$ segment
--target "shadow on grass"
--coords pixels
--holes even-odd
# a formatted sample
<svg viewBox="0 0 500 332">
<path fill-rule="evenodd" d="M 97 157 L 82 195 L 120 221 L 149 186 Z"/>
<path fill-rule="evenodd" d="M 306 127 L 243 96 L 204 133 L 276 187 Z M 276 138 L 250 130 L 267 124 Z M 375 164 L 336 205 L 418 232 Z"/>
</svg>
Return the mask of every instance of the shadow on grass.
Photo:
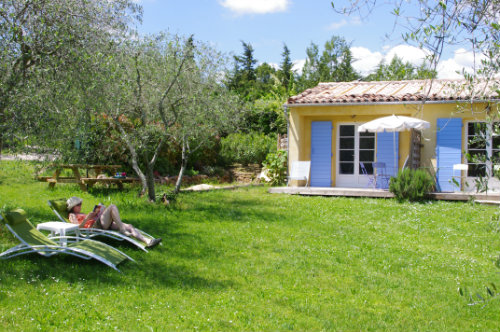
<svg viewBox="0 0 500 332">
<path fill-rule="evenodd" d="M 114 189 L 92 189 L 92 195 L 103 197 L 109 193 L 125 216 L 124 220 L 154 236 L 163 238 L 163 244 L 146 253 L 123 241 L 111 241 L 107 239 L 99 239 L 121 250 L 135 259 L 138 263 L 124 262 L 117 267 L 124 273 L 118 273 L 105 265 L 94 260 L 87 261 L 68 255 L 59 255 L 47 258 L 34 254 L 24 255 L 7 260 L 0 261 L 0 280 L 14 286 L 36 276 L 38 280 L 57 279 L 71 283 L 84 281 L 90 283 L 102 283 L 108 285 L 119 284 L 127 286 L 170 287 L 213 289 L 221 289 L 234 286 L 232 280 L 218 280 L 207 275 L 203 267 L 213 265 L 213 259 L 223 259 L 224 253 L 219 248 L 204 241 L 203 237 L 183 230 L 187 223 L 220 222 L 230 222 L 237 223 L 250 221 L 273 222 L 283 217 L 273 210 L 273 201 L 266 201 L 258 198 L 213 194 L 207 195 L 201 194 L 180 196 L 179 203 L 167 208 L 159 204 L 150 204 L 113 194 Z M 44 221 L 57 220 L 52 211 L 45 205 L 38 207 L 26 207 L 26 211 L 33 224 Z M 17 240 L 6 241 L 13 246 L 17 244 Z"/>
<path fill-rule="evenodd" d="M 166 264 L 160 261 L 148 260 L 141 263 L 139 263 L 140 267 L 130 267 L 136 271 L 130 271 L 134 276 L 133 280 L 130 281 L 131 285 L 135 284 L 135 280 L 139 278 L 142 284 L 151 285 L 151 287 L 182 288 L 205 289 L 210 289 L 219 290 L 235 286 L 233 282 L 229 280 L 220 280 L 210 279 L 198 275 L 191 270 L 183 266 Z"/>
<path fill-rule="evenodd" d="M 123 273 L 117 272 L 106 266 L 94 260 L 83 260 L 67 255 L 61 255 L 48 258 L 42 257 L 35 254 L 31 254 L 0 261 L 0 279 L 3 285 L 12 285 L 28 283 L 33 280 L 44 282 L 58 280 L 55 282 L 63 281 L 71 284 L 85 282 L 91 285 L 124 286 L 136 287 L 135 286 L 156 288 L 160 287 L 169 288 L 220 289 L 232 287 L 233 283 L 229 281 L 210 280 L 197 275 L 185 267 L 176 265 L 170 265 L 156 260 L 146 260 L 136 263 L 129 261 L 121 263 L 118 267 Z"/>
<path fill-rule="evenodd" d="M 88 187 L 88 193 L 93 196 L 96 197 L 104 197 L 110 195 L 122 193 L 133 192 L 139 193 L 141 189 L 141 187 L 136 185 L 135 186 L 131 185 L 127 185 L 125 184 L 123 188 L 124 189 L 120 189 L 115 185 L 111 185 L 113 186 L 106 187 L 103 185 L 99 185 L 91 187 Z"/>
<path fill-rule="evenodd" d="M 240 198 L 225 202 L 224 206 L 221 206 L 220 202 L 212 197 L 200 197 L 200 201 L 196 202 L 193 206 L 187 209 L 192 213 L 198 216 L 205 216 L 206 219 L 199 218 L 196 222 L 205 222 L 208 220 L 217 220 L 227 222 L 246 222 L 254 220 L 258 220 L 260 222 L 275 222 L 285 217 L 285 215 L 277 212 L 271 202 L 258 199 L 254 199 L 248 198 L 244 199 Z"/>
</svg>

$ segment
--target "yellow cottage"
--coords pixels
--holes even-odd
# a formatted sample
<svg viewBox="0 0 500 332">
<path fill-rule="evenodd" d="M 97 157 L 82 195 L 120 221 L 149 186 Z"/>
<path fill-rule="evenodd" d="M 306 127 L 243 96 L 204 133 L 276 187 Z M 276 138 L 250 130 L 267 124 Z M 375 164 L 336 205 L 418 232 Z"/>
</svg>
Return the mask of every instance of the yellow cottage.
<svg viewBox="0 0 500 332">
<path fill-rule="evenodd" d="M 285 111 L 288 116 L 288 146 L 289 166 L 296 161 L 310 161 L 310 185 L 314 187 L 332 187 L 361 188 L 371 186 L 376 174 L 390 176 L 404 167 L 425 168 L 435 175 L 439 191 L 474 190 L 475 179 L 491 174 L 494 164 L 500 162 L 500 136 L 492 135 L 491 122 L 488 118 L 498 115 L 499 107 L 499 81 L 476 84 L 473 89 L 466 87 L 463 80 L 413 80 L 411 81 L 354 82 L 322 83 L 296 96 L 290 97 L 285 105 Z M 422 131 L 382 132 L 378 133 L 358 132 L 358 127 L 371 120 L 390 115 L 408 116 L 428 121 L 431 127 Z M 466 153 L 487 156 L 486 161 L 481 163 L 473 163 L 467 160 Z M 490 176 L 489 190 L 500 191 L 500 182 Z M 487 144 L 474 143 L 471 139 L 480 134 L 486 135 Z M 387 188 L 387 182 L 378 181 L 377 188 Z M 306 181 L 292 181 L 293 185 L 306 185 Z"/>
</svg>

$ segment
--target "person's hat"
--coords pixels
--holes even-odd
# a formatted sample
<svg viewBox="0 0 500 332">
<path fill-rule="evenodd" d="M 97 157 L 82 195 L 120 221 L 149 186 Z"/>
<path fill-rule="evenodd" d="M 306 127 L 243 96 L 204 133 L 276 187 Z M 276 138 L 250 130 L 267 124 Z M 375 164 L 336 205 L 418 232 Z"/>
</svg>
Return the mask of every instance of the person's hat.
<svg viewBox="0 0 500 332">
<path fill-rule="evenodd" d="M 75 206 L 79 205 L 84 201 L 81 198 L 77 197 L 72 197 L 68 199 L 66 203 L 67 203 L 67 211 L 71 211 Z"/>
</svg>

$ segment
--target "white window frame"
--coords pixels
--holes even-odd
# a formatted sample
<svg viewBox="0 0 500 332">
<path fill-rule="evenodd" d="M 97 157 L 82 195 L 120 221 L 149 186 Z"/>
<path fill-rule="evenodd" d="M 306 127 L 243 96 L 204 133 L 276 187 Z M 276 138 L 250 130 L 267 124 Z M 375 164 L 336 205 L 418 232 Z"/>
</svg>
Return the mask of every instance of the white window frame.
<svg viewBox="0 0 500 332">
<path fill-rule="evenodd" d="M 486 149 L 486 155 L 488 160 L 486 160 L 485 165 L 485 169 L 486 173 L 485 176 L 489 177 L 493 177 L 493 169 L 496 165 L 500 165 L 499 163 L 494 164 L 491 160 L 493 156 L 493 152 L 499 152 L 500 148 L 493 148 L 493 136 L 498 136 L 497 134 L 493 134 L 493 129 L 492 124 L 485 121 L 468 121 L 465 128 L 466 132 L 465 134 L 466 140 L 466 150 L 469 154 L 469 141 L 474 136 L 469 136 L 469 124 L 482 123 L 486 124 L 486 137 L 487 141 L 485 151 Z M 477 176 L 471 176 L 470 177 L 468 173 L 466 178 L 473 179 L 477 178 Z M 472 163 L 467 160 L 464 161 L 469 165 L 477 163 Z M 499 125 L 500 127 L 500 122 L 497 122 Z"/>
</svg>

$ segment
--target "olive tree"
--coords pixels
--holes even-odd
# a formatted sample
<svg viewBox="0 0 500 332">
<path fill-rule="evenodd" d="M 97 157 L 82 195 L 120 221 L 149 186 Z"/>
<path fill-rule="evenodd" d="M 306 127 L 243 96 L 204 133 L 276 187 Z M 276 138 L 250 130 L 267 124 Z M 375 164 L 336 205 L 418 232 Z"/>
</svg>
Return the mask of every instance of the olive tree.
<svg viewBox="0 0 500 332">
<path fill-rule="evenodd" d="M 95 51 L 100 44 L 119 39 L 129 31 L 129 25 L 132 21 L 141 20 L 141 7 L 131 0 L 115 0 L 111 1 L 93 0 L 82 1 L 78 0 L 0 0 L 0 155 L 3 145 L 4 137 L 16 127 L 14 122 L 18 117 L 17 112 L 30 110 L 22 108 L 20 100 L 24 102 L 33 94 L 37 93 L 36 89 L 26 89 L 33 76 L 39 74 L 50 67 L 56 71 L 61 71 L 66 69 L 68 65 L 75 65 L 87 53 Z M 50 108 L 36 111 L 50 111 Z M 51 75 L 46 75 L 47 80 Z"/>
<path fill-rule="evenodd" d="M 173 107 L 172 114 L 176 116 L 173 127 L 169 134 L 182 145 L 181 166 L 175 187 L 174 194 L 179 192 L 185 170 L 189 159 L 193 153 L 209 144 L 211 138 L 234 131 L 239 122 L 244 110 L 241 106 L 237 96 L 227 89 L 222 83 L 223 76 L 227 71 L 227 60 L 220 53 L 203 43 L 190 40 L 193 52 L 188 59 L 187 66 L 178 85 L 175 86 L 175 93 L 178 97 L 178 104 Z M 169 124 L 164 122 L 165 127 Z"/>
<path fill-rule="evenodd" d="M 83 100 L 93 99 L 90 103 L 90 109 L 114 130 L 116 145 L 124 145 L 131 166 L 141 181 L 142 187 L 141 194 L 148 193 L 148 197 L 151 201 L 155 201 L 155 193 L 153 171 L 158 155 L 167 139 L 166 130 L 160 117 L 165 108 L 171 108 L 175 102 L 172 95 L 173 87 L 177 83 L 179 76 L 183 69 L 186 56 L 185 52 L 190 52 L 182 45 L 183 41 L 178 37 L 171 38 L 166 35 L 155 36 L 124 40 L 120 43 L 114 43 L 112 52 L 98 52 L 91 55 L 85 62 L 86 66 L 82 71 L 82 76 L 87 84 L 81 84 L 80 95 Z M 82 108 L 80 114 L 87 112 Z"/>
<path fill-rule="evenodd" d="M 155 201 L 156 197 L 155 193 L 154 168 L 160 152 L 166 141 L 170 136 L 170 129 L 175 123 L 178 117 L 177 106 L 183 98 L 175 93 L 177 87 L 183 78 L 183 74 L 187 69 L 193 48 L 189 37 L 185 42 L 178 36 L 169 37 L 168 35 L 163 34 L 158 36 L 143 39 L 135 44 L 135 54 L 127 58 L 132 62 L 128 76 L 131 82 L 126 85 L 126 96 L 132 98 L 127 103 L 127 107 L 116 109 L 120 112 L 112 117 L 113 123 L 119 131 L 121 139 L 125 142 L 131 156 L 132 166 L 141 180 L 144 193 L 147 189 L 149 201 Z M 128 132 L 119 119 L 123 115 L 131 121 Z M 140 168 L 142 164 L 145 172 Z"/>
<path fill-rule="evenodd" d="M 93 96 L 99 100 L 98 111 L 104 113 L 109 124 L 116 129 L 119 139 L 127 148 L 131 165 L 135 172 L 141 180 L 143 193 L 147 193 L 150 201 L 156 200 L 154 171 L 159 155 L 167 141 L 174 141 L 183 148 L 181 175 L 183 174 L 188 159 L 191 153 L 202 147 L 209 139 L 226 128 L 226 124 L 236 120 L 234 99 L 220 82 L 225 73 L 225 57 L 203 43 L 195 43 L 192 37 L 183 38 L 166 34 L 159 34 L 125 42 L 114 55 L 103 58 L 96 54 L 94 66 L 95 76 L 99 81 L 93 89 Z"/>
</svg>

